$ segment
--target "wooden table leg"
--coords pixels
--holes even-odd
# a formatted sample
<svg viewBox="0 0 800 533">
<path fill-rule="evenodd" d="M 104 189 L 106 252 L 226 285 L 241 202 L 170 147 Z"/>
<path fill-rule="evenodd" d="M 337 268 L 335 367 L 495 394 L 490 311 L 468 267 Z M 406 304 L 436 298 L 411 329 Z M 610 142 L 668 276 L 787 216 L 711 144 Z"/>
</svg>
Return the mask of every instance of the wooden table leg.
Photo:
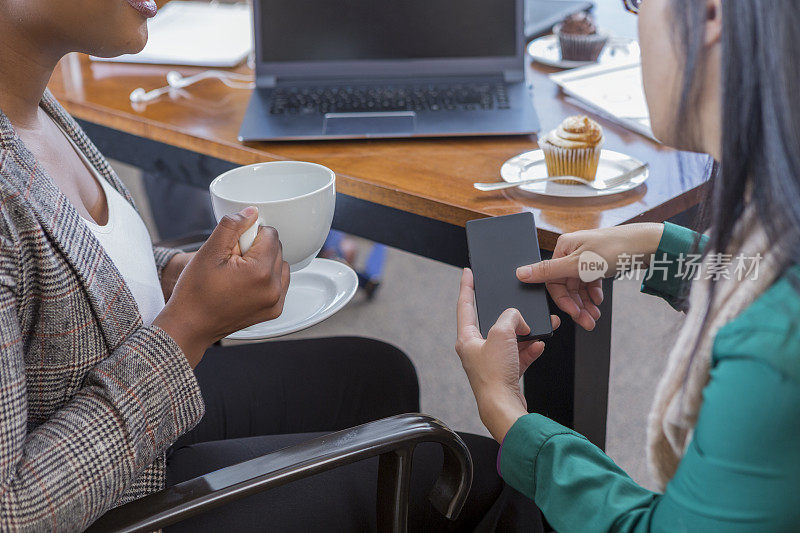
<svg viewBox="0 0 800 533">
<path fill-rule="evenodd" d="M 546 352 L 529 368 L 524 377 L 524 385 L 529 411 L 540 413 L 566 426 L 576 430 L 602 449 L 605 445 L 609 382 L 613 279 L 607 279 L 603 286 L 605 298 L 600 308 L 602 316 L 594 331 L 588 332 L 575 325 L 571 318 L 562 312 L 550 301 L 551 310 L 561 318 L 562 325 L 547 343 Z"/>
</svg>

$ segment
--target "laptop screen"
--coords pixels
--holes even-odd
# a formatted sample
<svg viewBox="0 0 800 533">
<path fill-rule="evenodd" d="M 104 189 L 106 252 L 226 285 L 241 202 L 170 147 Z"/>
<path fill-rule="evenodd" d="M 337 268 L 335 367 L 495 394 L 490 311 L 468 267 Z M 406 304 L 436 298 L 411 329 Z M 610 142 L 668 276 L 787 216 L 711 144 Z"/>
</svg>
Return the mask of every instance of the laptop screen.
<svg viewBox="0 0 800 533">
<path fill-rule="evenodd" d="M 274 63 L 306 61 L 333 61 L 501 57 L 516 56 L 517 46 L 515 0 L 259 0 L 260 4 L 261 62 Z"/>
</svg>

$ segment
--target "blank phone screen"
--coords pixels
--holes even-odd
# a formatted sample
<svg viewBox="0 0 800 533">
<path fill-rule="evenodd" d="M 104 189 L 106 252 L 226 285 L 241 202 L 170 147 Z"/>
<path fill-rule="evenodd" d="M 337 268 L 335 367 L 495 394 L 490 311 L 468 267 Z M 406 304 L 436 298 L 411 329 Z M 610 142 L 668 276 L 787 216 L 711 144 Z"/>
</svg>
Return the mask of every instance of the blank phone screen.
<svg viewBox="0 0 800 533">
<path fill-rule="evenodd" d="M 541 258 L 534 220 L 532 212 L 469 221 L 466 227 L 470 261 L 474 276 L 476 302 L 480 329 L 484 338 L 503 312 L 509 308 L 517 308 L 531 329 L 530 338 L 545 338 L 553 334 L 545 286 L 541 284 L 527 284 L 517 280 L 516 271 L 518 267 L 539 262 Z"/>
</svg>

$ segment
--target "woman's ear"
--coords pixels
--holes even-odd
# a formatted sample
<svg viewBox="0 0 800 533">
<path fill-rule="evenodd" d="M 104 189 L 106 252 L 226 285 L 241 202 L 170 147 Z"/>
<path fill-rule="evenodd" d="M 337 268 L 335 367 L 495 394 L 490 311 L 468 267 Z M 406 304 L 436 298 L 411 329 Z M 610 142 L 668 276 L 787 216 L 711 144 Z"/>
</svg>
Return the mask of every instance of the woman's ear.
<svg viewBox="0 0 800 533">
<path fill-rule="evenodd" d="M 722 11 L 722 0 L 706 0 L 705 42 L 706 46 L 713 46 L 719 44 L 721 40 L 723 20 Z"/>
</svg>

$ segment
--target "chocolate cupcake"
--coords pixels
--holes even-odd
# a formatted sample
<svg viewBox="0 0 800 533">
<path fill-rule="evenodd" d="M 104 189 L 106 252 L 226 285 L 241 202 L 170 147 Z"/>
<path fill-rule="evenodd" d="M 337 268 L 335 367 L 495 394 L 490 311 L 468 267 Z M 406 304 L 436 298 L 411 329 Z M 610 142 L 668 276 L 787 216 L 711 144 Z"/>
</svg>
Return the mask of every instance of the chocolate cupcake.
<svg viewBox="0 0 800 533">
<path fill-rule="evenodd" d="M 559 127 L 553 130 L 540 140 L 540 146 L 543 151 L 549 176 L 558 176 L 569 175 L 582 178 L 592 182 L 596 176 L 604 138 L 602 127 L 596 122 L 585 116 L 573 116 L 564 120 Z M 559 183 L 570 184 L 578 183 L 570 180 L 555 180 Z"/>
<path fill-rule="evenodd" d="M 555 26 L 553 30 L 560 43 L 562 59 L 570 61 L 596 61 L 608 41 L 608 35 L 599 31 L 592 17 L 588 13 L 582 12 L 567 17 L 562 23 Z"/>
</svg>

